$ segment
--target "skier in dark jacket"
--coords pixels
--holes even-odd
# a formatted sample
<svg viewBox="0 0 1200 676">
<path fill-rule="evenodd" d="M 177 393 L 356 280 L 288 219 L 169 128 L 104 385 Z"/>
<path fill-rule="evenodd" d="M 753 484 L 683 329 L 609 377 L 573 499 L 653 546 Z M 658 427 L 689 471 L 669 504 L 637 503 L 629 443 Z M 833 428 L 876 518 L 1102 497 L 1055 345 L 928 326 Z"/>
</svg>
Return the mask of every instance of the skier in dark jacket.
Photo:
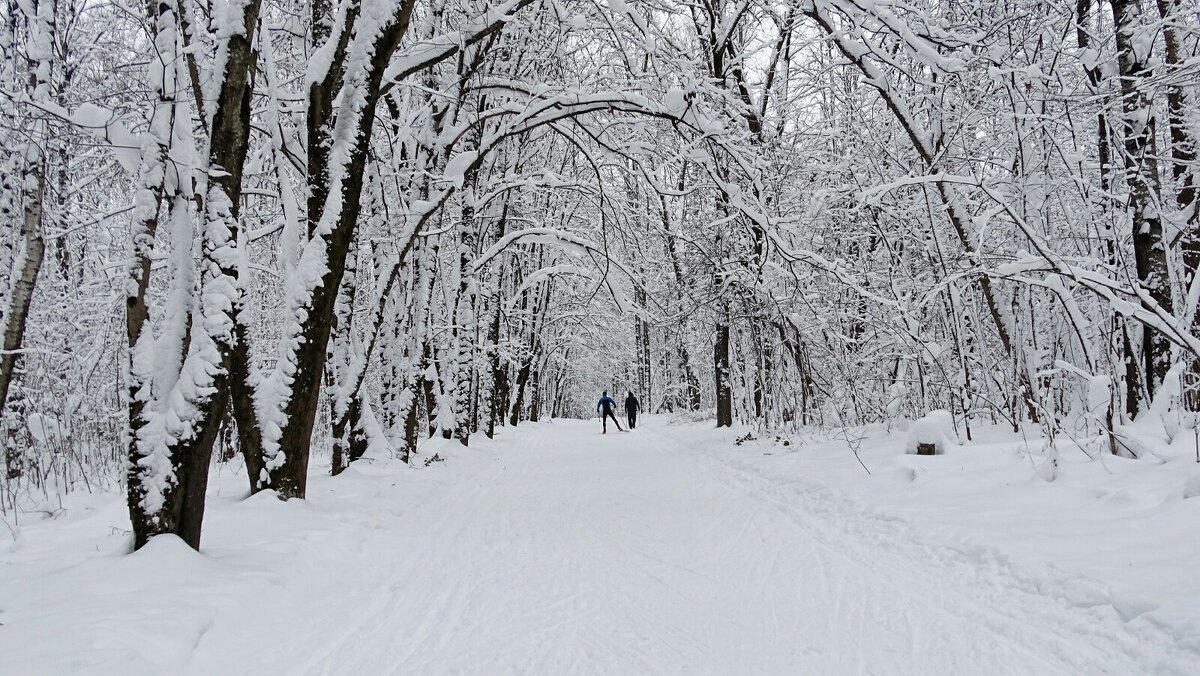
<svg viewBox="0 0 1200 676">
<path fill-rule="evenodd" d="M 616 402 L 604 391 L 597 404 L 597 412 L 601 415 L 602 423 L 602 433 L 606 433 L 607 418 L 612 418 L 619 431 L 623 431 L 615 417 L 615 412 Z"/>
<path fill-rule="evenodd" d="M 636 422 L 637 414 L 640 409 L 640 405 L 636 397 L 630 392 L 629 392 L 624 404 L 628 422 L 629 429 L 631 430 L 636 427 Z"/>
</svg>

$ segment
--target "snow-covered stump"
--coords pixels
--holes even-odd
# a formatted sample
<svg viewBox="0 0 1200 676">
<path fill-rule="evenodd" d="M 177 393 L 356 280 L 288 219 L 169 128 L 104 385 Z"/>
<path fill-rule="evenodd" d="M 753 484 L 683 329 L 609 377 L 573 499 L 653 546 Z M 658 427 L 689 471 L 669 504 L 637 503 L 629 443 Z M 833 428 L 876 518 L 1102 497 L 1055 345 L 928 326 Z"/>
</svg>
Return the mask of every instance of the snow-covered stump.
<svg viewBox="0 0 1200 676">
<path fill-rule="evenodd" d="M 954 434 L 952 414 L 944 410 L 935 410 L 916 420 L 910 425 L 906 439 L 906 454 L 928 456 L 944 454 L 950 443 L 949 439 Z"/>
</svg>

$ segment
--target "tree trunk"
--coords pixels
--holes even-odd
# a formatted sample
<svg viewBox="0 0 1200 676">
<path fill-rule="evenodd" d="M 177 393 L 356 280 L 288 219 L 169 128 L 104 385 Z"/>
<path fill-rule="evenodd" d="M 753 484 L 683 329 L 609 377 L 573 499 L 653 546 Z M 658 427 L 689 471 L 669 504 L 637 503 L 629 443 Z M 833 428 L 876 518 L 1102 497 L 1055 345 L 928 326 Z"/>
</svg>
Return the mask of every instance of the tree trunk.
<svg viewBox="0 0 1200 676">
<path fill-rule="evenodd" d="M 1182 227 L 1180 246 L 1183 271 L 1183 296 L 1185 305 L 1193 295 L 1190 291 L 1200 283 L 1200 206 L 1196 184 L 1197 138 L 1187 123 L 1189 104 L 1184 87 L 1174 83 L 1167 88 L 1169 132 L 1171 147 L 1172 172 L 1176 193 L 1176 205 L 1181 215 Z M 1175 22 L 1185 19 L 1180 13 L 1178 0 L 1157 0 L 1157 6 L 1163 23 L 1162 33 L 1165 47 L 1164 62 L 1169 71 L 1180 71 L 1184 66 L 1184 48 L 1180 41 Z M 1183 400 L 1186 410 L 1200 412 L 1200 355 L 1188 355 L 1183 385 Z M 1191 308 L 1191 327 L 1200 326 L 1200 304 Z"/>
<path fill-rule="evenodd" d="M 421 371 L 418 378 L 421 400 L 424 407 L 426 416 L 427 438 L 433 437 L 437 432 L 437 426 L 436 417 L 438 408 L 437 395 L 437 381 L 428 375 L 433 365 L 432 346 L 427 342 L 423 347 L 423 353 L 421 363 Z"/>
<path fill-rule="evenodd" d="M 204 321 L 195 325 L 184 319 L 188 331 L 184 373 L 204 373 L 184 392 L 191 414 L 181 434 L 167 434 L 165 439 L 143 439 L 145 399 L 140 375 L 131 379 L 129 505 L 137 549 L 156 534 L 175 533 L 194 548 L 199 548 L 210 459 L 227 407 L 231 355 L 236 339 L 236 317 L 242 301 L 238 274 L 238 219 L 242 173 L 249 139 L 250 105 L 256 61 L 252 46 L 258 21 L 259 1 L 253 0 L 243 7 L 243 32 L 225 36 L 225 71 L 219 74 L 219 88 L 210 132 L 207 191 L 202 197 L 202 215 L 199 305 Z M 178 16 L 170 3 L 158 4 L 154 31 L 162 56 L 155 71 L 160 77 L 156 115 L 165 115 L 155 133 L 159 142 L 149 166 L 165 164 L 176 115 L 174 65 L 168 59 L 179 51 Z M 132 351 L 139 345 L 148 313 L 143 283 L 149 280 L 148 254 L 158 216 L 148 215 L 153 224 L 135 233 L 135 263 L 130 272 L 142 269 L 136 294 L 128 302 L 127 332 Z M 169 209 L 182 211 L 192 197 L 189 186 L 177 185 Z M 171 479 L 164 475 L 166 468 L 143 464 L 147 453 L 169 457 Z M 208 342 L 189 355 L 187 346 L 200 340 Z M 146 187 L 150 194 L 161 195 L 161 184 Z"/>
<path fill-rule="evenodd" d="M 417 448 L 419 431 L 419 421 L 417 401 L 417 388 L 415 384 L 411 391 L 412 396 L 409 403 L 407 412 L 405 416 L 404 437 L 404 445 L 401 458 L 406 465 L 411 462 L 411 453 Z"/>
<path fill-rule="evenodd" d="M 361 458 L 366 452 L 369 442 L 362 425 L 363 403 L 360 397 L 356 393 L 351 399 L 346 415 L 337 420 L 332 428 L 333 456 L 333 464 L 331 468 L 331 474 L 335 476 L 341 473 L 353 462 Z"/>
<path fill-rule="evenodd" d="M 1141 24 L 1141 8 L 1136 0 L 1112 0 L 1111 4 L 1116 32 L 1116 47 L 1122 94 L 1121 134 L 1123 141 L 1132 224 L 1135 265 L 1140 286 L 1166 312 L 1172 312 L 1172 299 L 1162 221 L 1158 208 L 1161 196 L 1152 103 L 1145 89 L 1147 79 L 1152 76 L 1147 63 L 1150 53 L 1140 53 L 1142 34 L 1149 29 Z M 1162 333 L 1143 325 L 1141 346 L 1147 401 L 1153 398 L 1157 386 L 1164 378 L 1171 364 L 1170 343 Z"/>
<path fill-rule="evenodd" d="M 498 290 L 493 299 L 495 305 L 486 340 L 489 346 L 489 357 L 491 376 L 491 386 L 487 426 L 485 434 L 489 439 L 494 438 L 496 426 L 499 418 L 503 417 L 506 402 L 505 395 L 506 389 L 505 382 L 507 371 L 502 364 L 499 345 L 499 337 L 501 317 L 501 297 Z"/>
<path fill-rule="evenodd" d="M 509 423 L 515 427 L 519 422 L 524 402 L 525 389 L 531 372 L 531 362 L 532 358 L 524 361 L 518 371 L 515 384 L 516 388 L 516 393 L 511 408 Z"/>
<path fill-rule="evenodd" d="M 530 405 L 528 418 L 530 422 L 538 422 L 540 418 L 541 392 L 541 372 L 535 369 L 531 374 L 530 379 Z"/>
<path fill-rule="evenodd" d="M 236 424 L 239 450 L 245 462 L 251 493 L 257 493 L 268 479 L 265 473 L 261 433 L 255 410 L 254 394 L 250 379 L 251 374 L 248 336 L 246 324 L 239 319 L 235 327 L 235 343 L 231 354 L 229 374 L 231 414 Z"/>
<path fill-rule="evenodd" d="M 14 265 L 12 288 L 7 295 L 7 307 L 3 308 L 3 352 L 0 356 L 0 414 L 5 410 L 11 383 L 20 361 L 29 311 L 32 302 L 38 275 L 44 259 L 45 245 L 42 235 L 42 207 L 44 192 L 44 182 L 43 168 L 39 162 L 27 168 L 23 215 L 21 223 L 21 243 Z"/>
<path fill-rule="evenodd" d="M 717 427 L 727 427 L 733 424 L 732 406 L 732 385 L 730 381 L 730 330 L 727 321 L 725 312 L 716 327 L 716 339 L 714 347 L 714 370 L 716 397 L 716 407 Z"/>
<path fill-rule="evenodd" d="M 1124 409 L 1127 416 L 1131 419 L 1136 416 L 1141 406 L 1141 381 L 1138 375 L 1138 361 L 1130 336 L 1130 322 L 1119 316 L 1114 316 L 1111 323 L 1111 343 L 1109 349 L 1120 355 L 1125 396 Z M 1104 103 L 1102 103 L 1096 119 L 1097 141 L 1097 154 L 1101 192 L 1100 207 L 1105 214 L 1114 210 L 1111 198 L 1112 166 L 1111 132 Z M 1088 28 L 1093 6 L 1093 0 L 1076 0 L 1076 40 L 1080 49 L 1092 49 L 1093 41 Z M 1111 228 L 1105 227 L 1103 233 L 1106 263 L 1114 268 L 1120 263 L 1118 253 L 1118 238 Z M 1085 70 L 1092 96 L 1103 101 L 1104 72 L 1097 64 Z"/>
<path fill-rule="evenodd" d="M 285 498 L 303 498 L 306 491 L 307 468 L 313 428 L 319 403 L 320 375 L 324 367 L 337 293 L 343 278 L 358 219 L 376 103 L 379 93 L 383 71 L 388 59 L 406 30 L 411 6 L 406 4 L 394 22 L 385 29 L 376 44 L 374 56 L 363 91 L 365 99 L 355 131 L 356 136 L 340 185 L 339 210 L 333 215 L 324 215 L 326 189 L 322 185 L 310 191 L 309 208 L 310 231 L 323 242 L 310 241 L 309 246 L 319 246 L 326 251 L 326 270 L 307 298 L 306 311 L 290 358 L 295 366 L 289 387 L 291 395 L 282 412 L 283 423 L 278 443 L 278 453 L 282 455 L 282 462 L 268 463 L 270 484 Z M 333 95 L 332 87 L 319 88 L 318 82 L 310 93 L 310 112 L 316 110 L 318 119 L 326 98 Z M 314 223 L 322 219 L 332 219 L 332 227 L 326 231 L 319 230 Z M 320 169 L 308 179 L 320 183 L 325 168 Z M 322 129 L 321 134 L 331 133 L 331 129 Z"/>
<path fill-rule="evenodd" d="M 458 271 L 459 282 L 455 299 L 452 338 L 454 346 L 454 372 L 450 380 L 454 386 L 455 416 L 452 436 L 464 446 L 469 445 L 469 414 L 472 374 L 474 370 L 474 343 L 468 338 L 475 334 L 475 295 L 471 293 L 471 267 L 475 252 L 475 226 L 474 209 L 465 198 L 462 210 L 462 221 L 459 225 L 459 267 Z M 470 172 L 472 181 L 475 172 Z"/>
<path fill-rule="evenodd" d="M 9 283 L 8 288 L 0 289 L 5 304 L 0 309 L 0 321 L 3 327 L 3 352 L 0 356 L 0 417 L 5 413 L 10 388 L 19 367 L 28 317 L 38 277 L 45 255 L 43 225 L 46 184 L 46 157 L 41 145 L 48 140 L 49 134 L 44 121 L 35 121 L 28 137 L 23 139 L 24 153 L 14 152 L 15 164 L 20 168 L 19 185 L 2 186 L 12 193 L 0 196 L 0 202 L 5 202 L 4 227 L 12 227 L 10 220 L 19 220 L 20 243 L 15 259 L 3 262 L 12 264 L 12 271 L 5 270 Z M 51 6 L 48 12 L 43 4 L 49 0 L 34 0 L 20 9 L 25 11 L 30 33 L 27 41 L 38 46 L 30 49 L 43 50 L 56 39 L 55 7 Z M 28 91 L 21 93 L 37 101 L 50 98 L 52 55 L 47 52 L 35 56 L 30 53 Z M 12 3 L 7 6 L 11 14 L 6 20 L 15 24 L 19 5 Z M 20 193 L 21 211 L 20 216 L 8 209 Z M 6 45 L 7 52 L 13 45 Z"/>
<path fill-rule="evenodd" d="M 337 124 L 322 124 L 322 114 L 347 86 L 360 98 L 358 106 L 338 110 L 338 115 L 355 115 L 352 141 L 346 147 L 338 185 L 328 186 L 329 158 L 319 159 L 315 167 L 310 156 L 308 215 L 312 239 L 306 244 L 323 250 L 326 267 L 316 284 L 298 291 L 291 300 L 304 315 L 297 332 L 283 337 L 285 360 L 292 366 L 286 382 L 289 394 L 279 414 L 280 425 L 277 448 L 269 449 L 268 472 L 271 485 L 283 498 L 304 498 L 312 434 L 320 399 L 320 387 L 335 302 L 360 213 L 365 170 L 370 152 L 376 109 L 387 66 L 408 29 L 415 3 L 407 0 L 395 8 L 395 14 L 385 20 L 372 45 L 370 61 L 359 66 L 365 70 L 362 81 L 342 83 L 339 74 L 352 25 L 345 26 L 325 81 L 313 83 L 309 93 L 309 135 L 320 139 L 310 150 L 335 146 Z M 505 24 L 507 15 L 463 39 L 462 44 L 473 44 Z M 455 53 L 447 50 L 432 58 L 434 63 Z M 333 186 L 340 192 L 335 200 L 331 193 Z M 333 84 L 343 85 L 336 93 Z"/>
</svg>

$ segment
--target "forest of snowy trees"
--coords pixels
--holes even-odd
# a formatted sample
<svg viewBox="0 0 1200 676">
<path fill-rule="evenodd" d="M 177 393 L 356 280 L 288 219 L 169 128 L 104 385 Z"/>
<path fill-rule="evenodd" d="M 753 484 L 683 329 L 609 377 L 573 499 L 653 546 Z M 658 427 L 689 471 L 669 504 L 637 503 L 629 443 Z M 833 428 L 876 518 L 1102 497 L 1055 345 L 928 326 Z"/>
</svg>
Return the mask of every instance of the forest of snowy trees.
<svg viewBox="0 0 1200 676">
<path fill-rule="evenodd" d="M 1096 452 L 1137 454 L 1124 429 L 1136 416 L 1159 416 L 1172 434 L 1195 428 L 1200 401 L 1198 146 L 1200 119 L 1200 6 L 1193 0 L 950 1 L 834 0 L 148 0 L 5 0 L 0 31 L 0 301 L 5 510 L 54 492 L 126 486 L 137 547 L 157 533 L 174 533 L 198 547 L 210 464 L 242 457 L 251 490 L 304 498 L 310 455 L 331 456 L 335 475 L 373 447 L 404 457 L 431 434 L 467 442 L 528 419 L 589 416 L 600 389 L 637 391 L 647 411 L 695 412 L 768 430 L 892 421 L 946 408 L 969 439 L 973 425 L 1039 426 L 1046 434 L 1096 438 Z"/>
</svg>

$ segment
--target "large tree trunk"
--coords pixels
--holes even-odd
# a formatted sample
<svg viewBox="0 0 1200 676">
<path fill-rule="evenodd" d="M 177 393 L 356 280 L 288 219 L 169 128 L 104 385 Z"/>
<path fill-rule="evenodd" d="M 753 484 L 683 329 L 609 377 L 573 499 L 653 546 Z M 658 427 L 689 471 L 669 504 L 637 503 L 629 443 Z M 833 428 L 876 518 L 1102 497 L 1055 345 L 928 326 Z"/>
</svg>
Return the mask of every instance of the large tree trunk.
<svg viewBox="0 0 1200 676">
<path fill-rule="evenodd" d="M 146 488 L 143 484 L 143 470 L 137 462 L 141 457 L 139 433 L 145 423 L 144 413 L 149 396 L 150 375 L 137 368 L 136 352 L 151 347 L 154 340 L 148 329 L 149 307 L 147 295 L 151 279 L 152 256 L 159 222 L 159 210 L 166 192 L 166 162 L 172 137 L 170 120 L 174 117 L 176 105 L 173 88 L 168 81 L 159 84 L 157 101 L 151 117 L 149 131 L 156 144 L 153 149 L 144 150 L 138 177 L 137 203 L 130 234 L 131 250 L 127 267 L 125 319 L 129 374 L 126 396 L 129 439 L 127 451 L 129 458 L 126 481 L 128 506 L 135 536 L 135 546 L 140 547 L 148 541 L 155 523 L 144 502 Z M 173 35 L 164 35 L 164 30 L 174 31 L 175 21 L 171 5 L 165 3 L 158 5 L 159 11 L 152 30 L 161 57 L 153 66 L 166 80 L 170 72 L 167 60 L 175 50 Z M 168 212 L 176 200 L 168 199 L 166 205 Z"/>
<path fill-rule="evenodd" d="M 328 267 L 319 284 L 312 294 L 308 318 L 303 322 L 299 336 L 299 345 L 293 352 L 295 372 L 291 386 L 292 395 L 283 409 L 284 421 L 278 443 L 283 462 L 267 463 L 269 484 L 282 498 L 303 498 L 306 492 L 308 463 L 313 429 L 320 401 L 321 377 L 325 364 L 336 292 L 342 278 L 356 214 L 345 213 L 327 242 L 329 250 Z M 349 202 L 358 200 L 348 196 L 361 190 L 361 165 L 347 177 L 344 198 Z"/>
<path fill-rule="evenodd" d="M 469 197 L 463 200 L 462 221 L 459 225 L 458 260 L 459 283 L 456 292 L 454 306 L 452 338 L 454 356 L 453 369 L 450 380 L 453 386 L 455 417 L 452 436 L 464 446 L 469 445 L 469 412 L 472 374 L 474 370 L 474 343 L 468 338 L 475 334 L 475 295 L 471 293 L 471 266 L 475 253 L 475 227 L 474 208 L 469 204 Z M 469 180 L 473 181 L 475 171 Z"/>
<path fill-rule="evenodd" d="M 1180 250 L 1182 255 L 1184 303 L 1196 296 L 1190 291 L 1200 284 L 1200 202 L 1196 186 L 1197 138 L 1187 123 L 1189 104 L 1184 87 L 1176 82 L 1167 88 L 1169 133 L 1171 146 L 1172 176 L 1175 183 L 1176 202 L 1181 218 Z M 1162 22 L 1162 31 L 1165 48 L 1164 63 L 1171 72 L 1184 68 L 1184 49 L 1177 32 L 1177 22 L 1182 21 L 1178 0 L 1156 0 Z M 1183 402 L 1188 411 L 1200 412 L 1200 355 L 1189 355 L 1184 379 Z M 1200 326 L 1200 303 L 1191 308 L 1191 326 Z"/>
<path fill-rule="evenodd" d="M 3 352 L 0 356 L 0 414 L 5 410 L 11 383 L 20 361 L 26 327 L 37 280 L 44 258 L 45 246 L 42 234 L 42 222 L 44 187 L 43 168 L 40 161 L 27 168 L 26 186 L 21 224 L 21 239 L 13 270 L 11 287 L 6 297 L 6 307 L 0 308 L 3 313 Z"/>
<path fill-rule="evenodd" d="M 308 211 L 310 239 L 306 245 L 324 249 L 324 274 L 289 300 L 304 317 L 292 335 L 285 335 L 282 359 L 288 361 L 290 373 L 285 376 L 289 395 L 278 414 L 279 430 L 273 447 L 266 448 L 268 485 L 283 498 L 302 498 L 306 495 L 308 465 L 313 431 L 320 402 L 321 383 L 335 305 L 358 220 L 376 108 L 386 67 L 408 27 L 414 3 L 405 1 L 377 37 L 363 82 L 343 83 L 340 70 L 353 21 L 348 18 L 325 78 L 312 84 L 309 93 L 309 188 Z M 361 96 L 361 109 L 342 110 L 339 115 L 355 115 L 352 142 L 335 138 L 335 124 L 330 119 L 334 99 L 344 87 L 360 88 L 352 95 Z M 337 185 L 330 185 L 332 160 L 342 161 Z M 344 143 L 345 158 L 330 158 L 330 148 Z M 314 20 L 325 21 L 324 10 Z M 335 202 L 333 196 L 333 189 L 339 191 Z"/>
<path fill-rule="evenodd" d="M 18 167 L 16 176 L 6 176 L 1 188 L 6 191 L 0 198 L 0 225 L 6 228 L 16 226 L 20 233 L 15 256 L 0 261 L 0 265 L 12 265 L 0 275 L 8 288 L 0 288 L 3 305 L 0 309 L 3 351 L 0 355 L 0 416 L 5 416 L 11 386 L 19 369 L 30 307 L 45 254 L 43 227 L 47 167 L 42 145 L 50 141 L 47 126 L 37 114 L 32 129 L 21 130 L 29 134 L 18 147 L 24 152 L 12 149 L 13 166 Z M 34 0 L 21 7 L 26 13 L 30 54 L 28 88 L 23 94 L 37 101 L 50 99 L 52 57 L 47 48 L 56 38 L 54 5 L 47 11 L 44 1 Z M 7 40 L 15 40 L 18 4 L 9 4 Z M 19 216 L 15 207 L 18 200 L 21 205 Z M 24 427 L 24 420 L 12 421 Z M 16 445 L 14 439 L 8 439 L 9 445 Z M 16 52 L 7 55 L 15 59 Z M 6 45 L 6 52 L 14 46 Z"/>
<path fill-rule="evenodd" d="M 1130 418 L 1136 416 L 1141 406 L 1141 390 L 1137 357 L 1130 336 L 1131 327 L 1129 321 L 1119 316 L 1113 316 L 1111 323 L 1111 335 L 1109 349 L 1120 355 L 1123 368 L 1122 376 L 1125 395 L 1125 413 Z M 1113 163 L 1112 159 L 1111 136 L 1105 104 L 1102 103 L 1096 118 L 1097 146 L 1100 186 L 1099 207 L 1104 214 L 1113 210 L 1111 195 Z M 1076 0 L 1076 38 L 1079 48 L 1085 50 L 1093 48 L 1093 40 L 1088 26 L 1092 14 L 1093 0 Z M 1119 239 L 1111 228 L 1104 228 L 1105 263 L 1114 267 L 1120 264 L 1118 251 Z M 1103 86 L 1105 74 L 1098 64 L 1085 70 L 1092 95 L 1103 102 L 1104 96 Z"/>
<path fill-rule="evenodd" d="M 1111 0 L 1116 36 L 1117 59 L 1122 93 L 1122 112 L 1121 129 L 1129 194 L 1129 209 L 1132 221 L 1135 266 L 1139 284 L 1166 313 L 1172 311 L 1172 299 L 1162 221 L 1158 206 L 1161 197 L 1152 103 L 1146 90 L 1146 80 L 1153 74 L 1148 70 L 1149 50 L 1142 48 L 1142 39 L 1148 28 L 1141 24 L 1141 9 L 1137 0 Z M 1143 324 L 1141 349 L 1147 399 L 1152 399 L 1156 388 L 1166 375 L 1171 363 L 1170 344 L 1165 335 Z"/>
<path fill-rule="evenodd" d="M 209 136 L 207 191 L 202 197 L 202 215 L 199 302 L 203 323 L 187 323 L 189 334 L 185 349 L 182 377 L 193 378 L 193 373 L 210 371 L 181 392 L 190 414 L 181 433 L 170 432 L 163 438 L 143 439 L 140 433 L 146 427 L 145 396 L 155 395 L 143 389 L 143 374 L 131 379 L 129 503 L 136 547 L 141 547 L 154 535 L 173 532 L 198 549 L 205 503 L 209 461 L 225 415 L 231 354 L 236 341 L 235 318 L 241 303 L 237 245 L 242 173 L 248 144 L 252 90 L 257 57 L 252 49 L 260 2 L 253 0 L 243 7 L 243 32 L 224 36 L 226 56 Z M 160 143 L 149 160 L 151 167 L 165 163 L 176 114 L 173 54 L 179 53 L 178 16 L 170 3 L 157 4 L 154 29 L 156 44 L 164 55 L 158 65 L 159 98 L 155 115 L 165 115 L 155 133 Z M 137 351 L 148 315 L 144 294 L 149 277 L 148 253 L 157 223 L 157 214 L 148 214 L 135 236 L 135 264 L 130 268 L 137 279 L 137 290 L 128 303 L 127 330 L 131 351 Z M 169 211 L 182 212 L 190 189 L 177 179 Z M 165 469 L 146 462 L 150 455 L 169 458 L 171 479 L 161 474 Z M 144 186 L 148 197 L 162 195 L 162 183 Z"/>
</svg>

